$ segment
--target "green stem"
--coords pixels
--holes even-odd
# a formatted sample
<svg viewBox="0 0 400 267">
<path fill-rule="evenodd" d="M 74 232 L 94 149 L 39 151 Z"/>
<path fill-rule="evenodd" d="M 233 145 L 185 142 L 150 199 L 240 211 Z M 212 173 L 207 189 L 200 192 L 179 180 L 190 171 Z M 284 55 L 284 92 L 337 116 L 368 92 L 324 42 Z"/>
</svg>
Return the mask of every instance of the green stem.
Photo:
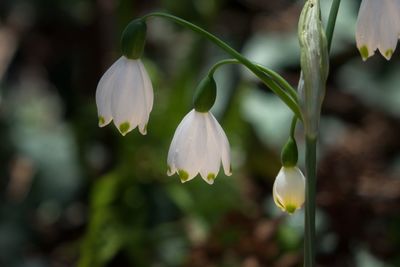
<svg viewBox="0 0 400 267">
<path fill-rule="evenodd" d="M 143 19 L 147 19 L 149 17 L 160 17 L 168 19 L 173 21 L 198 33 L 204 37 L 208 39 L 221 48 L 231 56 L 239 61 L 244 65 L 252 72 L 266 85 L 289 107 L 298 118 L 302 120 L 301 112 L 298 104 L 296 100 L 292 98 L 290 94 L 287 93 L 283 90 L 274 84 L 274 82 L 269 78 L 267 74 L 262 71 L 255 65 L 249 60 L 227 44 L 217 37 L 198 26 L 178 17 L 166 13 L 158 12 L 153 12 L 155 13 L 150 13 L 144 16 Z"/>
<path fill-rule="evenodd" d="M 298 97 L 296 90 L 281 76 L 276 72 L 260 64 L 254 63 L 253 64 L 255 65 L 262 71 L 267 74 L 272 81 L 277 86 L 286 91 L 291 97 L 297 101 Z M 216 62 L 209 71 L 209 75 L 214 75 L 215 72 L 220 66 L 228 64 L 242 64 L 241 62 L 235 59 L 227 59 Z M 297 120 L 297 116 L 293 116 L 296 117 Z"/>
<path fill-rule="evenodd" d="M 231 64 L 241 64 L 238 60 L 234 59 L 225 59 L 220 61 L 219 61 L 212 66 L 208 73 L 208 75 L 213 76 L 216 70 L 220 67 L 224 65 Z"/>
<path fill-rule="evenodd" d="M 338 11 L 340 6 L 341 0 L 333 0 L 331 7 L 327 25 L 326 30 L 326 34 L 328 45 L 328 51 L 330 51 L 333 37 L 334 30 L 335 28 Z"/>
<path fill-rule="evenodd" d="M 317 179 L 316 174 L 317 168 L 316 155 L 318 136 L 312 137 L 306 135 L 306 172 L 307 176 L 306 183 L 305 215 L 304 259 L 304 267 L 314 267 L 316 262 L 315 257 L 316 236 L 315 223 L 316 201 L 316 189 Z M 330 51 L 338 12 L 340 6 L 341 0 L 333 0 L 326 29 L 326 33 L 328 45 L 328 51 Z"/>
<path fill-rule="evenodd" d="M 259 64 L 256 64 L 256 66 L 273 78 L 274 81 L 279 84 L 282 88 L 286 90 L 286 91 L 292 98 L 296 100 L 297 103 L 298 99 L 298 95 L 296 90 L 281 76 L 278 73 Z"/>
<path fill-rule="evenodd" d="M 291 124 L 290 132 L 290 136 L 294 139 L 295 139 L 295 131 L 297 123 L 297 117 L 293 116 Z"/>
<path fill-rule="evenodd" d="M 306 136 L 306 169 L 307 177 L 306 182 L 305 215 L 305 235 L 304 246 L 305 250 L 304 261 L 304 267 L 315 267 L 315 246 L 316 242 L 315 231 L 315 220 L 316 198 L 316 157 L 317 141 L 317 137 L 312 137 Z"/>
</svg>

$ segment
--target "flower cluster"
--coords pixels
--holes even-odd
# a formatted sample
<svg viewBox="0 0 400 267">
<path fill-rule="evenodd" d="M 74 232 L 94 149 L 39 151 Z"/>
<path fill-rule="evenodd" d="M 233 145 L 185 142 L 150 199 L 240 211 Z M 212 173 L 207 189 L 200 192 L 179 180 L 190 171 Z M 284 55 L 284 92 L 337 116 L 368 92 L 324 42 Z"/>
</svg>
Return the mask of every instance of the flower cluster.
<svg viewBox="0 0 400 267">
<path fill-rule="evenodd" d="M 154 94 L 151 80 L 140 59 L 143 50 L 146 27 L 142 20 L 137 20 L 130 23 L 125 30 L 122 37 L 122 46 L 123 54 L 105 73 L 100 80 L 96 92 L 96 101 L 100 127 L 107 126 L 112 120 L 123 136 L 138 127 L 140 133 L 144 135 L 153 105 Z M 207 183 L 212 184 L 218 173 L 222 162 L 225 174 L 231 175 L 230 154 L 230 148 L 228 140 L 222 128 L 210 111 L 215 101 L 216 93 L 216 84 L 212 77 L 207 76 L 200 84 L 195 95 L 194 104 L 195 108 L 186 115 L 176 130 L 168 154 L 168 175 L 178 173 L 182 182 L 189 181 L 199 174 Z"/>
<path fill-rule="evenodd" d="M 148 122 L 153 105 L 154 96 L 152 83 L 146 70 L 140 59 L 143 52 L 146 33 L 146 24 L 142 18 L 131 22 L 126 28 L 122 36 L 122 49 L 123 55 L 108 69 L 99 81 L 96 92 L 96 101 L 100 127 L 104 127 L 112 121 L 123 136 L 137 127 L 140 133 L 145 135 Z M 208 74 L 199 84 L 194 95 L 193 101 L 194 109 L 189 112 L 178 126 L 174 134 L 168 153 L 168 175 L 178 174 L 182 183 L 189 181 L 199 175 L 207 184 L 213 184 L 219 172 L 222 164 L 225 175 L 231 175 L 230 146 L 226 134 L 210 110 L 215 103 L 217 87 L 213 75 L 216 68 L 213 67 Z M 282 168 L 276 178 L 273 188 L 273 198 L 278 207 L 291 214 L 303 205 L 305 197 L 305 179 L 297 165 L 297 146 L 292 131 L 291 136 L 282 151 Z"/>
</svg>

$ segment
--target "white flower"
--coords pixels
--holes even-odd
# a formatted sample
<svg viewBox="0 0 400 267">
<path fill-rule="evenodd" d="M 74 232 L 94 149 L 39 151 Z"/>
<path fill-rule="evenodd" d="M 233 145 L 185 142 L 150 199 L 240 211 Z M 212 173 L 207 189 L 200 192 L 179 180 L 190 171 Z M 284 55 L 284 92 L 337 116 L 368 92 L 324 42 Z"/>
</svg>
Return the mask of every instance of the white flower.
<svg viewBox="0 0 400 267">
<path fill-rule="evenodd" d="M 296 166 L 292 167 L 282 167 L 277 176 L 273 186 L 273 197 L 276 205 L 284 211 L 288 212 L 290 214 L 294 213 L 298 209 L 302 206 L 305 200 L 305 178 L 300 169 Z"/>
<path fill-rule="evenodd" d="M 219 172 L 221 161 L 226 175 L 231 175 L 230 156 L 230 147 L 226 135 L 216 119 L 210 112 L 198 112 L 193 109 L 184 118 L 176 130 L 171 144 L 169 149 L 168 158 L 168 176 L 178 173 L 183 183 L 192 179 L 199 173 L 204 180 L 208 183 L 213 184 L 215 178 Z"/>
<path fill-rule="evenodd" d="M 363 59 L 364 60 L 373 55 L 376 49 L 379 49 L 380 53 L 388 60 L 390 59 L 396 47 L 400 32 L 400 0 L 363 0 L 360 7 L 358 17 L 356 29 L 356 38 L 357 46 Z"/>
<path fill-rule="evenodd" d="M 113 119 L 115 125 L 123 136 L 138 126 L 140 133 L 146 134 L 146 129 L 153 103 L 153 90 L 151 81 L 140 59 L 132 60 L 122 56 L 107 70 L 100 80 L 96 92 L 96 102 L 98 110 L 99 124 L 100 127 L 107 126 Z"/>
</svg>

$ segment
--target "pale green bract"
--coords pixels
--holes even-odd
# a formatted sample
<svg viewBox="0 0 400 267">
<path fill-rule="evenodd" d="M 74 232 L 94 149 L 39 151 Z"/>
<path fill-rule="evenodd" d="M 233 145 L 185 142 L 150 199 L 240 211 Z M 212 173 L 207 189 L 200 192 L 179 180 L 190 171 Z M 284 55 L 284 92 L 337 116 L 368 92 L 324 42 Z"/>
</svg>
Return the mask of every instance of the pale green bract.
<svg viewBox="0 0 400 267">
<path fill-rule="evenodd" d="M 306 134 L 308 137 L 315 137 L 318 132 L 321 108 L 325 93 L 325 85 L 329 70 L 329 63 L 327 43 L 325 32 L 322 25 L 320 10 L 320 0 L 308 0 L 305 5 L 300 16 L 298 32 L 301 54 L 301 66 L 302 72 L 298 90 L 300 95 L 300 104 L 302 112 Z"/>
</svg>

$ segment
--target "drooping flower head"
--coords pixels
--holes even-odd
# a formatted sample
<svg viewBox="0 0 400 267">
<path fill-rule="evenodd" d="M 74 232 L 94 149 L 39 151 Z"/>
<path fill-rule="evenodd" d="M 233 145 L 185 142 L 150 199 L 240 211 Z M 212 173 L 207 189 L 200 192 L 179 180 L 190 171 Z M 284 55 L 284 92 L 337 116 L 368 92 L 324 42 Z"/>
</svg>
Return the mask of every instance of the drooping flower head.
<svg viewBox="0 0 400 267">
<path fill-rule="evenodd" d="M 207 76 L 200 84 L 197 89 L 194 98 L 194 104 L 195 108 L 187 114 L 177 128 L 170 146 L 167 160 L 168 164 L 168 175 L 179 174 L 181 181 L 184 182 L 191 180 L 199 174 L 207 183 L 212 184 L 218 173 L 222 162 L 223 168 L 226 175 L 231 175 L 230 154 L 230 148 L 228 140 L 224 131 L 218 122 L 209 110 L 215 102 L 216 94 L 216 85 L 213 77 Z"/>
<path fill-rule="evenodd" d="M 282 167 L 279 172 L 275 180 L 273 187 L 273 198 L 276 205 L 283 211 L 292 214 L 302 206 L 305 200 L 305 191 L 306 181 L 304 176 L 301 171 L 297 166 L 298 158 L 298 153 L 297 144 L 294 135 L 294 131 L 291 131 L 291 135 L 285 145 L 282 149 L 281 156 Z M 297 120 L 293 120 L 291 129 L 293 129 Z"/>
<path fill-rule="evenodd" d="M 146 128 L 153 105 L 153 88 L 149 77 L 140 59 L 133 60 L 122 56 L 108 69 L 99 82 L 96 93 L 96 102 L 98 110 L 99 122 L 100 127 L 106 126 L 113 120 L 115 125 L 123 136 L 138 126 L 139 130 L 142 134 L 146 134 Z"/>
<path fill-rule="evenodd" d="M 207 183 L 212 184 L 219 172 L 220 166 L 222 161 L 223 168 L 226 175 L 231 175 L 230 156 L 230 147 L 226 135 L 216 119 L 210 112 L 199 112 L 193 109 L 183 119 L 176 130 L 172 141 L 170 147 L 168 155 L 168 175 L 172 175 L 178 173 L 182 182 L 191 181 L 199 172 L 201 176 Z"/>
<path fill-rule="evenodd" d="M 146 134 L 146 128 L 153 105 L 153 100 L 154 96 L 151 81 L 140 58 L 143 52 L 146 30 L 146 25 L 143 20 L 139 19 L 131 22 L 124 30 L 121 43 L 123 55 L 107 70 L 100 80 L 96 92 L 96 102 L 98 111 L 99 125 L 101 127 L 105 126 L 113 120 L 115 125 L 123 136 L 132 130 L 137 127 L 142 134 Z"/>
<path fill-rule="evenodd" d="M 390 59 L 396 47 L 400 32 L 400 0 L 363 0 L 360 7 L 356 27 L 356 38 L 357 46 L 364 61 L 365 60 L 374 54 L 376 49 L 379 49 L 380 53 L 388 60 Z"/>
</svg>

